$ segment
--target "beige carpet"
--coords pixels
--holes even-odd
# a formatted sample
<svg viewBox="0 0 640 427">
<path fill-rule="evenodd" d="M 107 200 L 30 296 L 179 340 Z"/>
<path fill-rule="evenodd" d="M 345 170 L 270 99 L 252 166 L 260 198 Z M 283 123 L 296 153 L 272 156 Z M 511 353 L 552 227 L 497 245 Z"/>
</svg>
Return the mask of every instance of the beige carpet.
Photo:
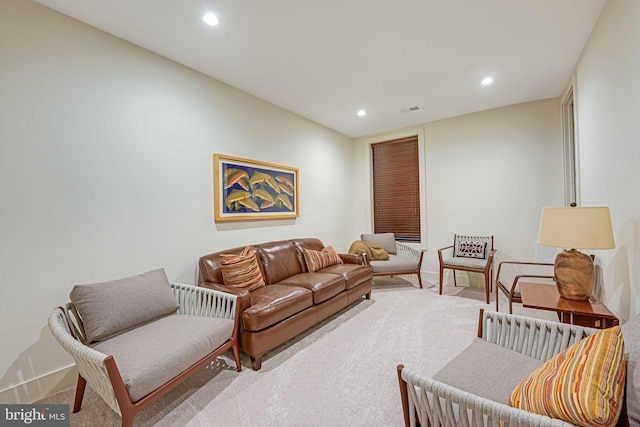
<svg viewBox="0 0 640 427">
<path fill-rule="evenodd" d="M 446 286 L 445 295 L 438 295 L 437 287 L 426 283 L 424 290 L 401 278 L 379 278 L 374 285 L 372 299 L 358 302 L 267 354 L 260 371 L 252 371 L 248 358 L 243 356 L 243 370 L 239 373 L 234 370 L 233 358 L 230 352 L 193 376 L 136 417 L 135 426 L 294 426 L 298 427 L 381 426 L 401 426 L 403 422 L 395 367 L 400 363 L 429 375 L 433 374 L 470 343 L 476 333 L 479 308 L 494 309 L 496 304 L 485 305 L 483 290 Z M 82 411 L 71 415 L 71 426 L 120 426 L 120 418 L 87 386 Z M 38 403 L 72 403 L 74 390 L 70 387 Z M 553 319 L 553 313 L 527 310 L 516 304 L 515 312 Z M 501 299 L 501 311 L 506 311 L 506 302 Z"/>
</svg>

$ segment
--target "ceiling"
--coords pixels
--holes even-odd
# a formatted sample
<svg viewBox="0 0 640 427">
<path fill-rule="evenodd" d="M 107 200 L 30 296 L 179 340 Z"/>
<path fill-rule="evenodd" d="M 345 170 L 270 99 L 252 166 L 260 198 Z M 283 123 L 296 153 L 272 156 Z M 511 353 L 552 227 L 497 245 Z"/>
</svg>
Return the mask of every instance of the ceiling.
<svg viewBox="0 0 640 427">
<path fill-rule="evenodd" d="M 358 137 L 506 105 L 560 96 L 606 0 L 269 0 L 35 0 L 42 4 L 226 83 L 350 137 Z M 215 27 L 207 26 L 201 18 L 206 11 L 215 12 L 221 23 Z M 482 86 L 480 82 L 486 75 L 495 78 L 491 86 Z M 366 117 L 356 116 L 359 109 L 367 110 Z M 402 112 L 413 106 L 421 107 L 416 112 Z"/>
</svg>

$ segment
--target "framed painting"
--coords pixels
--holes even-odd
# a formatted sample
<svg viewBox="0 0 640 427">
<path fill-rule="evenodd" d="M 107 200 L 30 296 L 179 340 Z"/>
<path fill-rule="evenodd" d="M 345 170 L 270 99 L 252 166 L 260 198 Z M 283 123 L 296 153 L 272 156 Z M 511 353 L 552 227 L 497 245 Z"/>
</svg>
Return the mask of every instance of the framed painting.
<svg viewBox="0 0 640 427">
<path fill-rule="evenodd" d="M 298 169 L 285 166 L 218 154 L 214 154 L 214 215 L 215 221 L 231 221 L 269 219 L 295 218 L 299 216 L 299 202 Z"/>
</svg>

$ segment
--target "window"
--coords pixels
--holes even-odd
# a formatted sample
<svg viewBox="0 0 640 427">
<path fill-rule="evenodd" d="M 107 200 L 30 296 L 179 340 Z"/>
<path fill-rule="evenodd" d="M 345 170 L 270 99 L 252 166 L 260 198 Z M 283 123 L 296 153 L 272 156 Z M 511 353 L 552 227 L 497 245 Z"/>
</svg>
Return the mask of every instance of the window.
<svg viewBox="0 0 640 427">
<path fill-rule="evenodd" d="M 575 111 L 573 85 L 571 85 L 563 98 L 562 107 L 562 131 L 564 155 L 564 170 L 565 192 L 565 205 L 575 205 L 579 203 L 577 160 L 577 145 L 575 129 Z"/>
<path fill-rule="evenodd" d="M 374 221 L 374 233 L 393 232 L 397 240 L 421 242 L 420 213 L 420 185 L 418 136 L 411 137 L 378 143 L 371 145 L 372 152 Z"/>
</svg>

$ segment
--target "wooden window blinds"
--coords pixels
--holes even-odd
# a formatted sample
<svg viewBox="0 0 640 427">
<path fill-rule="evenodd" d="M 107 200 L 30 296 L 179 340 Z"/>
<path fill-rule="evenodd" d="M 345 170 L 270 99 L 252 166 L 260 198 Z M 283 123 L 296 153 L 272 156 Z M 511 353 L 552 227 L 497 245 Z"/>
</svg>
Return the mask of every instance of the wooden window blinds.
<svg viewBox="0 0 640 427">
<path fill-rule="evenodd" d="M 378 143 L 372 145 L 373 192 L 374 210 L 374 233 L 393 232 L 397 240 L 420 242 L 421 237 L 420 222 L 420 185 L 419 178 L 418 137 L 414 136 Z"/>
</svg>

